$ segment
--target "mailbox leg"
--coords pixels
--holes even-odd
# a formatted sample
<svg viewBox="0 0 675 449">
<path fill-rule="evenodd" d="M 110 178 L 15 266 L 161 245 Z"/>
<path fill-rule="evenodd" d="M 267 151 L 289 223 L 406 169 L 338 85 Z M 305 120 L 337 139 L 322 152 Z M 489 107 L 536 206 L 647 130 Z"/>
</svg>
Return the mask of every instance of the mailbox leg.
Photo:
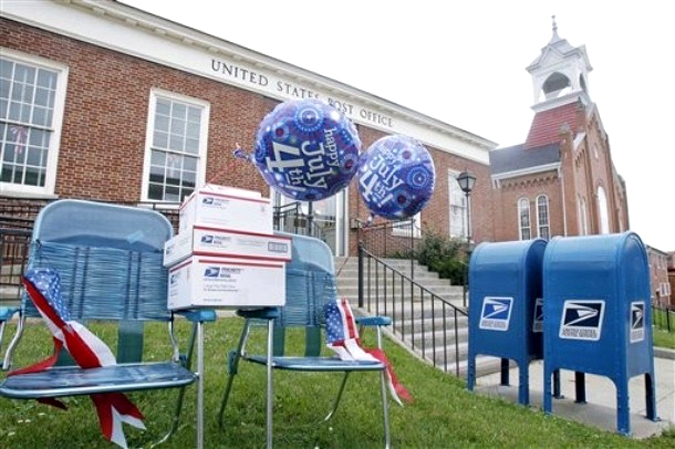
<svg viewBox="0 0 675 449">
<path fill-rule="evenodd" d="M 474 390 L 476 374 L 476 366 L 475 362 L 476 354 L 469 352 L 468 359 L 467 383 L 467 388 L 470 392 Z"/>
<path fill-rule="evenodd" d="M 626 436 L 630 435 L 630 415 L 629 396 L 628 379 L 624 378 L 615 383 L 617 394 L 616 400 L 617 406 L 617 426 L 618 432 Z"/>
<path fill-rule="evenodd" d="M 576 398 L 575 403 L 586 403 L 585 375 L 585 373 L 581 372 L 575 372 L 575 392 Z"/>
<path fill-rule="evenodd" d="M 557 399 L 561 399 L 565 397 L 561 394 L 560 372 L 559 369 L 553 371 L 553 396 Z"/>
<path fill-rule="evenodd" d="M 544 411 L 546 414 L 550 414 L 552 410 L 551 384 L 552 371 L 548 369 L 545 361 L 544 366 L 544 386 L 543 399 Z M 554 372 L 559 372 L 558 370 L 554 370 Z"/>
<path fill-rule="evenodd" d="M 519 364 L 519 403 L 522 405 L 529 405 L 529 364 L 527 360 L 521 360 Z"/>
<path fill-rule="evenodd" d="M 501 358 L 501 375 L 500 380 L 501 380 L 500 384 L 503 386 L 508 386 L 509 384 L 509 359 L 505 358 Z"/>
<path fill-rule="evenodd" d="M 654 380 L 653 373 L 645 373 L 645 384 L 646 402 L 646 406 L 647 418 L 653 421 L 660 421 L 657 415 L 656 406 Z"/>
</svg>

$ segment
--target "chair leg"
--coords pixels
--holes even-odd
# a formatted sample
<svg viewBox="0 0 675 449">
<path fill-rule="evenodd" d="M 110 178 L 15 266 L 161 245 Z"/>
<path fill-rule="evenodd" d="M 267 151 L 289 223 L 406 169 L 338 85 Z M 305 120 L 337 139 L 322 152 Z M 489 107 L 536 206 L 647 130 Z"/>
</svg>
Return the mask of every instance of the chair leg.
<svg viewBox="0 0 675 449">
<path fill-rule="evenodd" d="M 385 448 L 388 449 L 390 448 L 390 438 L 389 421 L 388 410 L 387 387 L 388 381 L 386 377 L 387 375 L 384 369 L 381 374 L 381 390 L 383 413 L 383 422 L 385 437 Z"/>
<path fill-rule="evenodd" d="M 273 346 L 274 320 L 268 320 L 268 330 L 267 353 L 267 364 L 266 362 L 267 377 L 267 448 L 272 449 L 273 423 L 273 368 L 272 364 L 273 354 Z"/>
<path fill-rule="evenodd" d="M 185 395 L 185 392 L 188 387 L 187 386 L 179 388 L 179 391 L 171 427 L 167 433 L 161 439 L 156 442 L 151 444 L 150 447 L 152 448 L 166 442 L 177 430 L 179 425 L 181 413 Z M 191 335 L 189 340 L 188 349 L 185 358 L 184 364 L 186 368 L 190 369 L 192 365 L 192 358 L 194 350 L 194 346 L 195 342 L 198 338 L 198 327 L 196 324 L 192 326 Z"/>
<path fill-rule="evenodd" d="M 244 325 L 236 351 L 232 351 L 228 356 L 228 378 L 223 396 L 223 397 L 218 415 L 218 422 L 220 427 L 223 427 L 224 412 L 229 399 L 235 376 L 238 372 L 239 361 L 242 355 L 244 345 L 247 339 L 250 325 L 247 320 Z"/>
<path fill-rule="evenodd" d="M 198 340 L 197 344 L 198 348 L 198 355 L 197 368 L 198 368 L 197 387 L 197 449 L 203 449 L 204 435 L 203 423 L 204 421 L 204 385 L 203 381 L 204 373 L 204 334 L 203 323 L 197 323 L 198 331 Z"/>
<path fill-rule="evenodd" d="M 350 372 L 346 371 L 344 375 L 336 398 L 334 401 L 333 406 L 331 410 L 323 420 L 325 422 L 331 419 L 334 415 L 337 410 L 339 404 L 349 376 Z"/>
</svg>

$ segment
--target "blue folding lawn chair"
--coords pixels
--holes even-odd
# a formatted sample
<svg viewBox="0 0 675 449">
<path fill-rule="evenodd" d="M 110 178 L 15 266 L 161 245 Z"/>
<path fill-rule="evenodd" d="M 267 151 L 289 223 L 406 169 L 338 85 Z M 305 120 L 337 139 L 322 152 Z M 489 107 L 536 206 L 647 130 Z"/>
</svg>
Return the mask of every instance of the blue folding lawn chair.
<svg viewBox="0 0 675 449">
<path fill-rule="evenodd" d="M 218 417 L 221 426 L 240 361 L 246 361 L 265 366 L 267 370 L 266 393 L 266 417 L 267 447 L 272 447 L 273 437 L 273 370 L 284 370 L 298 372 L 332 372 L 344 374 L 331 410 L 323 420 L 327 421 L 335 415 L 350 374 L 356 372 L 375 372 L 381 375 L 381 393 L 385 447 L 390 447 L 386 369 L 384 362 L 373 360 L 342 360 L 338 357 L 323 355 L 325 323 L 324 307 L 330 302 L 336 300 L 336 289 L 333 256 L 330 249 L 324 242 L 312 237 L 284 234 L 292 237 L 292 261 L 286 265 L 286 303 L 284 307 L 253 310 L 238 310 L 237 314 L 246 319 L 237 349 L 230 352 L 228 359 L 228 377 Z M 249 354 L 246 349 L 247 340 L 252 329 L 265 322 L 267 329 L 267 343 L 266 354 Z M 289 354 L 285 342 L 286 330 L 293 327 L 305 327 L 305 344 L 303 354 Z M 361 317 L 355 321 L 361 326 L 373 326 L 377 331 L 377 347 L 382 348 L 381 326 L 391 324 L 388 317 Z"/>
<path fill-rule="evenodd" d="M 111 362 L 91 365 L 91 358 L 87 359 L 93 346 L 76 353 L 74 344 L 65 344 L 71 358 L 62 353 L 55 365 L 44 370 L 28 368 L 10 373 L 0 384 L 0 396 L 16 399 L 34 399 L 53 404 L 61 397 L 91 395 L 103 424 L 101 403 L 117 404 L 124 392 L 171 388 L 179 388 L 175 413 L 171 428 L 160 442 L 169 438 L 177 430 L 185 386 L 197 383 L 197 448 L 203 445 L 203 386 L 201 380 L 203 369 L 203 322 L 215 320 L 215 312 L 208 310 L 181 313 L 192 323 L 192 332 L 186 352 L 181 353 L 174 331 L 176 314 L 167 309 L 167 271 L 163 264 L 163 245 L 174 234 L 170 222 L 160 213 L 148 209 L 77 200 L 59 200 L 48 205 L 41 210 L 35 222 L 24 283 L 30 294 L 23 294 L 16 334 L 8 346 L 3 365 L 4 370 L 10 369 L 13 355 L 26 329 L 26 319 L 46 313 L 45 320 L 51 324 L 58 322 L 66 326 L 69 331 L 93 320 L 119 322 L 117 351 Z M 173 349 L 164 362 L 143 362 L 144 323 L 158 321 L 168 324 L 168 341 Z M 197 344 L 198 367 L 196 372 L 191 369 L 195 340 Z M 126 442 L 122 433 L 121 443 L 105 434 L 107 438 L 124 446 Z M 49 300 L 52 307 L 35 307 Z M 55 350 L 61 346 L 56 337 Z M 114 418 L 120 407 L 111 412 Z M 62 299 L 62 304 L 57 304 L 56 299 Z"/>
</svg>

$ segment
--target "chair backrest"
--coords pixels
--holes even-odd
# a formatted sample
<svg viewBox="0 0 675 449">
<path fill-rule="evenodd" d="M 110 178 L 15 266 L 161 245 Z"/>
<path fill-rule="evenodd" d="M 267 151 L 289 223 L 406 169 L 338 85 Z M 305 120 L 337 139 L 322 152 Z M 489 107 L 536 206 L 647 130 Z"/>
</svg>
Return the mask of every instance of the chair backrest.
<svg viewBox="0 0 675 449">
<path fill-rule="evenodd" d="M 302 326 L 306 328 L 306 342 L 305 355 L 319 355 L 322 347 L 321 329 L 325 323 L 325 304 L 336 299 L 337 292 L 334 268 L 333 255 L 329 247 L 322 241 L 313 237 L 294 234 L 278 234 L 292 237 L 292 259 L 286 266 L 286 305 L 280 308 L 280 317 L 275 320 L 275 336 L 274 351 L 278 356 L 284 353 L 284 328 Z"/>
<path fill-rule="evenodd" d="M 163 245 L 174 233 L 169 221 L 160 213 L 148 209 L 79 200 L 59 200 L 44 207 L 38 215 L 33 231 L 27 268 L 49 267 L 55 269 L 61 277 L 61 294 L 73 320 L 82 321 L 97 319 L 121 321 L 117 355 L 119 362 L 139 361 L 142 356 L 142 322 L 149 320 L 168 321 L 172 315 L 167 307 L 167 271 L 163 266 Z M 21 301 L 24 317 L 40 315 L 25 292 Z"/>
</svg>

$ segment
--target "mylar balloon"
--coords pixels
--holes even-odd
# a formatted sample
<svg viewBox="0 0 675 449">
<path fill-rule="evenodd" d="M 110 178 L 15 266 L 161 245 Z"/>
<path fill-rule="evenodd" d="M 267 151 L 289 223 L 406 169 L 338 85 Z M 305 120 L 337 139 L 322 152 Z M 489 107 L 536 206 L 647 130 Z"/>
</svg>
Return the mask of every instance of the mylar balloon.
<svg viewBox="0 0 675 449">
<path fill-rule="evenodd" d="M 413 217 L 425 207 L 432 195 L 435 183 L 435 170 L 432 158 L 426 148 L 416 140 L 402 135 L 390 135 L 382 138 L 373 143 L 361 156 L 359 162 L 358 188 L 362 198 L 370 211 L 374 214 L 390 220 L 398 220 Z"/>
<path fill-rule="evenodd" d="M 257 133 L 254 161 L 268 184 L 290 198 L 301 201 L 315 201 L 330 197 L 345 188 L 356 173 L 361 143 L 355 127 L 349 118 L 333 107 L 315 99 L 307 100 L 292 100 L 280 104 L 263 119 Z"/>
</svg>

